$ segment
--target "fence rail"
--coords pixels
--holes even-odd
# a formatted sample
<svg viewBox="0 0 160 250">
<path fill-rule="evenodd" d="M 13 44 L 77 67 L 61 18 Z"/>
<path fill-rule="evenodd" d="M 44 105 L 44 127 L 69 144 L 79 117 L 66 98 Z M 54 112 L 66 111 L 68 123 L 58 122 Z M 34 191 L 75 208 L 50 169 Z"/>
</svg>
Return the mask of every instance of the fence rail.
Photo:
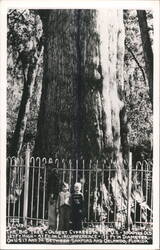
<svg viewBox="0 0 160 250">
<path fill-rule="evenodd" d="M 82 190 L 85 200 L 85 206 L 84 223 L 105 223 L 109 226 L 119 224 L 124 227 L 124 222 L 123 217 L 126 217 L 126 224 L 129 228 L 131 224 L 138 224 L 141 226 L 152 224 L 152 212 L 153 208 L 152 187 L 152 162 L 147 161 L 137 162 L 135 166 L 132 166 L 132 155 L 130 153 L 128 170 L 125 170 L 126 176 L 124 177 L 121 170 L 117 168 L 114 164 L 108 164 L 107 160 L 102 161 L 66 160 L 39 158 L 30 157 L 30 152 L 27 148 L 25 160 L 24 158 L 7 157 L 7 223 L 16 223 L 17 220 L 25 225 L 29 223 L 32 225 L 42 223 L 47 223 L 48 217 L 48 193 L 47 186 L 49 177 L 52 171 L 54 183 L 54 176 L 58 176 L 59 186 L 65 181 L 69 184 L 70 190 L 72 193 L 74 183 L 78 181 L 82 183 Z"/>
</svg>

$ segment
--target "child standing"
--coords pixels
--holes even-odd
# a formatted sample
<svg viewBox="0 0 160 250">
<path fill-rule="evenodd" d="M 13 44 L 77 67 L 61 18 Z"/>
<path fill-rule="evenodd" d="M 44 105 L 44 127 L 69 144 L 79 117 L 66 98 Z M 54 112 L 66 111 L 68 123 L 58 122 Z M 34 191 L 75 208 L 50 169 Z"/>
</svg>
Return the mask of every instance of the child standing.
<svg viewBox="0 0 160 250">
<path fill-rule="evenodd" d="M 57 227 L 57 221 L 56 208 L 56 204 L 57 196 L 55 194 L 51 194 L 49 198 L 48 207 L 48 221 L 49 229 L 53 230 L 55 231 Z"/>
<path fill-rule="evenodd" d="M 73 230 L 82 230 L 82 226 L 83 212 L 83 200 L 84 202 L 83 194 L 81 192 L 81 183 L 77 183 L 79 182 L 75 183 L 74 188 L 74 193 L 72 195 L 72 224 Z"/>
<path fill-rule="evenodd" d="M 68 231 L 69 229 L 70 214 L 71 200 L 70 201 L 71 197 L 69 190 L 69 187 L 67 183 L 64 182 L 62 185 L 62 191 L 59 193 L 57 203 L 57 213 L 59 216 L 59 223 L 58 230 L 63 231 Z"/>
</svg>

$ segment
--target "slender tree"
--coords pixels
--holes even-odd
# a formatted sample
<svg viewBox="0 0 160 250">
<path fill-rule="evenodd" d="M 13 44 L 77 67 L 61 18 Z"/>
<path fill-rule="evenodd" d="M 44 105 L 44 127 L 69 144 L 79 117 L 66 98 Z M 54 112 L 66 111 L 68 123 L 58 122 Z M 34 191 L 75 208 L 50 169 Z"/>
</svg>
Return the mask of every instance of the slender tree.
<svg viewBox="0 0 160 250">
<path fill-rule="evenodd" d="M 144 51 L 144 57 L 146 70 L 147 80 L 148 78 L 149 91 L 150 99 L 153 107 L 153 54 L 150 37 L 149 34 L 149 30 L 147 22 L 146 11 L 144 10 L 137 10 L 137 13 L 139 24 L 141 35 L 143 51 Z"/>
<path fill-rule="evenodd" d="M 37 15 L 28 10 L 13 10 L 8 10 L 8 31 L 7 35 L 8 51 L 8 82 L 11 81 L 15 86 L 15 81 L 17 85 L 16 94 L 19 89 L 23 88 L 20 102 L 18 104 L 18 114 L 12 138 L 11 143 L 8 154 L 15 156 L 19 156 L 21 152 L 22 145 L 24 140 L 24 135 L 26 131 L 27 121 L 31 110 L 30 105 L 32 97 L 32 94 L 36 79 L 37 74 L 42 57 L 43 51 L 42 38 L 41 36 L 42 32 L 41 23 L 40 19 L 37 19 Z"/>
<path fill-rule="evenodd" d="M 18 157 L 21 151 L 22 146 L 24 137 L 24 135 L 26 128 L 28 115 L 30 111 L 30 103 L 32 95 L 33 88 L 35 81 L 38 69 L 39 63 L 40 60 L 43 52 L 43 47 L 42 45 L 39 51 L 36 47 L 32 47 L 32 49 L 26 50 L 21 52 L 19 60 L 21 60 L 23 73 L 24 86 L 23 91 L 21 102 L 20 104 L 18 116 L 14 133 L 12 139 L 10 154 L 11 155 Z"/>
</svg>

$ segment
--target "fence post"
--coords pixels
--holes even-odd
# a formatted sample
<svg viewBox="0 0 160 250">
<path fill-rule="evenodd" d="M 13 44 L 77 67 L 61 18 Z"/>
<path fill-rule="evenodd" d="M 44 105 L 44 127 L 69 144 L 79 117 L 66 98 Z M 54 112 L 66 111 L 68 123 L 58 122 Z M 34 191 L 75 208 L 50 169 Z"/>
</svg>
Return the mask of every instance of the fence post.
<svg viewBox="0 0 160 250">
<path fill-rule="evenodd" d="M 131 185 L 132 169 L 132 152 L 129 152 L 129 163 L 128 172 L 129 170 L 128 175 L 128 188 L 127 199 L 128 197 L 127 201 L 128 199 L 127 208 L 127 226 L 129 231 L 130 229 L 131 218 L 130 220 L 131 212 Z"/>
<path fill-rule="evenodd" d="M 23 211 L 23 222 L 24 226 L 27 226 L 27 220 L 28 204 L 28 193 L 29 179 L 29 175 L 30 159 L 30 151 L 28 143 L 27 146 L 25 156 L 25 176 L 24 191 L 24 196 Z"/>
</svg>

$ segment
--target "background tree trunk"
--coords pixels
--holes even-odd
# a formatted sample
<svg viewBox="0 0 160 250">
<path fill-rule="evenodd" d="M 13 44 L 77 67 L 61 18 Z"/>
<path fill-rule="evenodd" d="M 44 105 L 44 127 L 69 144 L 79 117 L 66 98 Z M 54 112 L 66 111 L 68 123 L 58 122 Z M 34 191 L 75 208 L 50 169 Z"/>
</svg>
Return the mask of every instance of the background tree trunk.
<svg viewBox="0 0 160 250">
<path fill-rule="evenodd" d="M 142 43 L 142 45 L 144 53 L 144 57 L 146 69 L 146 73 L 148 81 L 149 89 L 149 91 L 150 99 L 153 107 L 153 53 L 150 38 L 149 34 L 149 30 L 147 22 L 146 11 L 144 10 L 137 10 L 137 14 L 140 28 Z"/>
<path fill-rule="evenodd" d="M 15 129 L 12 140 L 10 152 L 10 155 L 18 157 L 21 151 L 25 130 L 26 128 L 28 115 L 30 111 L 30 101 L 32 96 L 32 92 L 36 77 L 39 64 L 39 60 L 41 57 L 43 52 L 43 48 L 42 47 L 39 56 L 39 58 L 36 57 L 37 53 L 37 51 L 35 51 L 35 52 L 30 59 L 32 62 L 29 62 L 24 68 L 23 66 L 24 85 L 22 97 L 20 105 L 19 110 L 18 116 Z M 28 51 L 28 55 L 27 55 L 29 58 L 30 54 L 29 56 L 30 51 Z M 34 60 L 34 64 L 33 61 L 33 59 Z"/>
</svg>

